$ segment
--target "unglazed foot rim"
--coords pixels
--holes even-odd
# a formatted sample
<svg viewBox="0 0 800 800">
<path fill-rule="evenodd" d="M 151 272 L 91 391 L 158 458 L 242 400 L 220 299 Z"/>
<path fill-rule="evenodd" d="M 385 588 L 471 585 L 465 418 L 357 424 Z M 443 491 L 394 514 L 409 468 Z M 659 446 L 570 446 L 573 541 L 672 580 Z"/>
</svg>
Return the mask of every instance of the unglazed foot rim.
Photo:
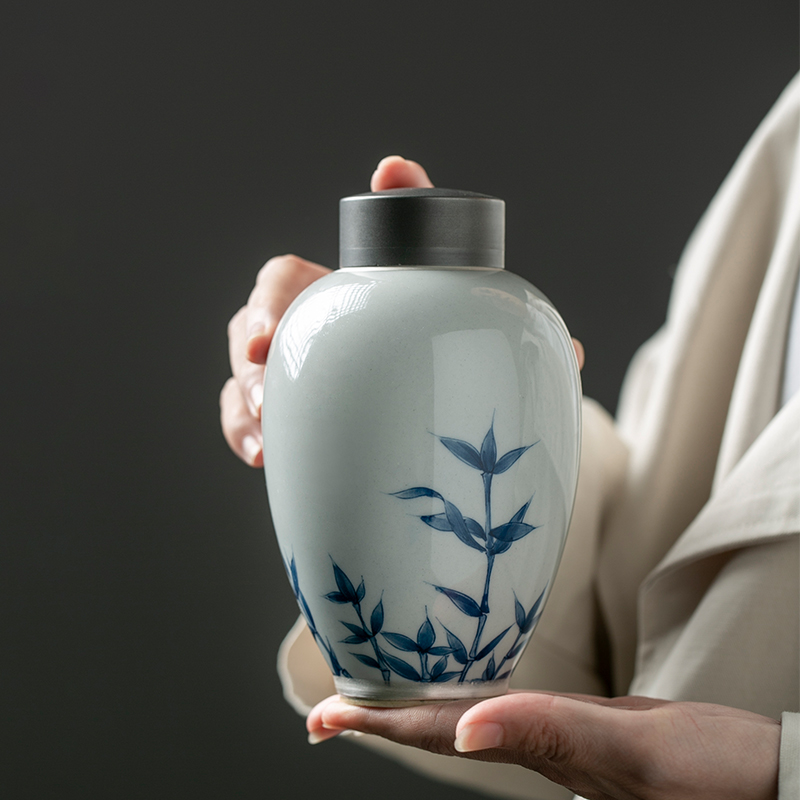
<svg viewBox="0 0 800 800">
<path fill-rule="evenodd" d="M 509 681 L 477 681 L 473 683 L 463 683 L 450 686 L 439 684 L 420 685 L 416 684 L 388 686 L 384 687 L 362 681 L 337 677 L 335 683 L 337 691 L 342 701 L 355 706 L 371 707 L 400 708 L 465 700 L 481 700 L 506 694 L 509 688 Z"/>
</svg>

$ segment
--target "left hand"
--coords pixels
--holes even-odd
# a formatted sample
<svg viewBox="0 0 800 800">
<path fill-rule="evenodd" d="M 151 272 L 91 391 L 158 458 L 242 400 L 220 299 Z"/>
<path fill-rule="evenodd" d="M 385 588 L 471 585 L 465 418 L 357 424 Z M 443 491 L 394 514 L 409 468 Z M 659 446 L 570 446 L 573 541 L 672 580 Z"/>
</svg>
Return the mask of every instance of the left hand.
<svg viewBox="0 0 800 800">
<path fill-rule="evenodd" d="M 368 733 L 437 753 L 495 762 L 514 763 L 533 770 L 591 800 L 763 800 L 776 800 L 781 723 L 768 717 L 720 705 L 689 702 L 671 702 L 642 697 L 611 698 L 532 692 L 516 692 L 483 701 L 458 701 L 396 709 L 356 707 L 331 697 L 316 706 L 306 720 L 311 742 L 318 742 L 349 729 Z"/>
</svg>

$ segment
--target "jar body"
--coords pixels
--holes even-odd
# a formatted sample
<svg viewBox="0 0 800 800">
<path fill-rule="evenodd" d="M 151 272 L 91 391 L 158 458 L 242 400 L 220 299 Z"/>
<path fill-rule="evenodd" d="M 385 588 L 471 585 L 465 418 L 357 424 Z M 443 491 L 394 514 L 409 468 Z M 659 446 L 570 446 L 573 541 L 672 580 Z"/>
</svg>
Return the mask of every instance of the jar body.
<svg viewBox="0 0 800 800">
<path fill-rule="evenodd" d="M 529 283 L 502 269 L 401 267 L 340 270 L 316 282 L 295 300 L 277 330 L 267 364 L 262 418 L 266 480 L 275 531 L 298 604 L 333 673 L 338 692 L 355 703 L 386 705 L 501 695 L 542 610 L 562 552 L 574 500 L 580 445 L 580 378 L 569 334 L 550 302 Z"/>
</svg>

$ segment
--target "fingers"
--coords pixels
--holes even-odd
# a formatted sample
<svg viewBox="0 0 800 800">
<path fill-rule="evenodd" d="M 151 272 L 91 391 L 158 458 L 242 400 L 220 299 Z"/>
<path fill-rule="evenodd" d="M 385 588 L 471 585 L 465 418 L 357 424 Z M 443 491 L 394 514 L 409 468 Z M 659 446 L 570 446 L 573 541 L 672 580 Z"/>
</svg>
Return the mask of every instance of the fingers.
<svg viewBox="0 0 800 800">
<path fill-rule="evenodd" d="M 241 393 L 239 385 L 232 376 L 225 384 L 220 395 L 220 415 L 223 434 L 228 444 L 237 456 L 250 466 L 257 467 L 263 466 L 262 443 L 260 425 L 258 421 L 250 412 Z"/>
<path fill-rule="evenodd" d="M 229 356 L 233 377 L 238 385 L 240 395 L 246 405 L 248 411 L 255 423 L 260 417 L 260 411 L 263 398 L 263 387 L 264 367 L 263 363 L 254 363 L 247 358 L 247 331 L 249 310 L 245 305 L 234 316 L 229 323 L 228 330 Z"/>
<path fill-rule="evenodd" d="M 229 355 L 233 376 L 224 386 L 220 396 L 220 410 L 223 433 L 228 444 L 241 459 L 251 466 L 263 466 L 261 430 L 259 422 L 263 397 L 264 366 L 271 341 L 278 323 L 293 300 L 312 283 L 330 272 L 327 268 L 291 255 L 270 259 L 259 272 L 247 304 L 236 313 L 228 324 Z"/>
<path fill-rule="evenodd" d="M 416 162 L 405 159 L 401 156 L 393 155 L 385 158 L 380 161 L 371 179 L 370 185 L 373 192 L 397 188 L 432 188 L 433 185 L 423 167 Z"/>
<path fill-rule="evenodd" d="M 563 696 L 552 693 L 513 692 L 505 696 L 484 701 L 467 700 L 392 709 L 360 707 L 344 702 L 337 696 L 329 697 L 314 708 L 307 717 L 307 729 L 312 733 L 339 732 L 346 729 L 378 735 L 396 742 L 451 755 L 472 754 L 485 760 L 519 762 L 518 753 L 491 754 L 475 752 L 501 747 L 511 750 L 517 746 L 513 743 L 521 738 L 520 728 L 530 721 L 527 715 L 540 707 L 548 708 L 556 701 L 566 700 L 580 707 L 590 705 L 602 710 L 615 707 L 628 709 L 651 708 L 667 701 L 633 697 L 612 699 L 581 695 Z"/>
<path fill-rule="evenodd" d="M 308 733 L 308 740 L 310 744 L 317 744 L 337 736 L 343 732 L 343 728 L 333 727 L 328 727 L 323 724 L 322 718 L 323 710 L 332 703 L 339 702 L 338 694 L 327 698 L 312 709 L 306 720 L 306 726 Z"/>
<path fill-rule="evenodd" d="M 575 351 L 576 357 L 578 362 L 579 370 L 582 370 L 585 363 L 585 350 L 581 342 L 577 339 L 573 338 L 572 340 Z"/>
<path fill-rule="evenodd" d="M 244 325 L 245 347 L 241 355 L 252 363 L 265 364 L 270 342 L 279 321 L 291 303 L 301 292 L 315 281 L 331 272 L 327 268 L 293 255 L 285 255 L 270 259 L 260 270 L 247 304 L 246 321 Z"/>
</svg>

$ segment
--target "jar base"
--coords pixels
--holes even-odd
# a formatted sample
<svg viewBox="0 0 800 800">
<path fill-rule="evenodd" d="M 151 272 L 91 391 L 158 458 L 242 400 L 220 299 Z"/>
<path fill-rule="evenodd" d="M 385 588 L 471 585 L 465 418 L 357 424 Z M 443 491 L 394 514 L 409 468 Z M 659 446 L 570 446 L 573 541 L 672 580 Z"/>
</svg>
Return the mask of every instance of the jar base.
<svg viewBox="0 0 800 800">
<path fill-rule="evenodd" d="M 509 679 L 501 681 L 479 681 L 459 683 L 454 685 L 430 683 L 429 684 L 379 685 L 370 682 L 340 677 L 334 679 L 337 692 L 342 701 L 353 705 L 369 707 L 400 708 L 470 699 L 479 700 L 506 694 L 509 688 Z"/>
</svg>

